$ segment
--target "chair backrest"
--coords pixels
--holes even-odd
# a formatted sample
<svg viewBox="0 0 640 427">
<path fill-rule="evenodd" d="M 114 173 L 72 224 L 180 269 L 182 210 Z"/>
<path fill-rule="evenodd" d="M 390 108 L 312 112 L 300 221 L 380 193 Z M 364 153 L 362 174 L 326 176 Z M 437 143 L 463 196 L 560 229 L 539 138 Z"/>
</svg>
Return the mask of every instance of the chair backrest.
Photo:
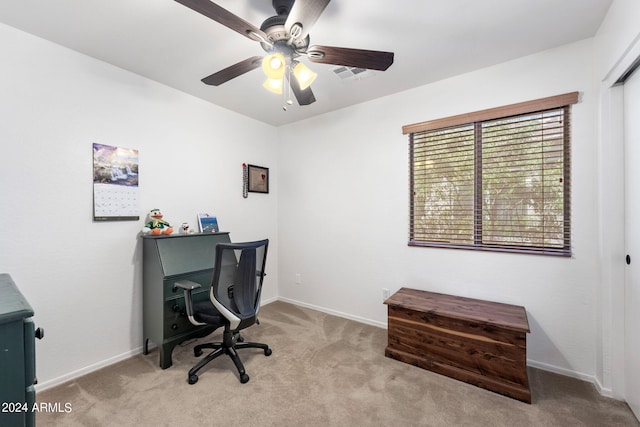
<svg viewBox="0 0 640 427">
<path fill-rule="evenodd" d="M 259 308 L 262 285 L 265 273 L 265 268 L 268 245 L 268 239 L 259 241 L 242 243 L 220 243 L 216 245 L 216 257 L 214 273 L 210 293 L 210 300 L 218 310 L 229 321 L 231 330 L 243 329 L 255 323 Z"/>
</svg>

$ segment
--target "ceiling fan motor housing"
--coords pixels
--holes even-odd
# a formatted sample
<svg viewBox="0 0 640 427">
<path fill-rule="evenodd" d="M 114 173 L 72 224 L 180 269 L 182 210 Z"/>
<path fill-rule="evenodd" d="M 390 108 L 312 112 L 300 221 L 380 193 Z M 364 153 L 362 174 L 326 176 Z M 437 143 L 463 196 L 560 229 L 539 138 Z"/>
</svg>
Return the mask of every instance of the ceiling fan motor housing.
<svg viewBox="0 0 640 427">
<path fill-rule="evenodd" d="M 296 38 L 291 41 L 291 36 L 286 30 L 284 26 L 288 15 L 277 15 L 268 18 L 263 22 L 260 28 L 267 36 L 268 41 L 274 45 L 272 46 L 261 42 L 262 48 L 267 52 L 279 51 L 287 56 L 289 54 L 296 57 L 305 52 L 309 45 L 310 41 L 309 35 L 301 39 Z M 285 1 L 283 0 L 274 0 L 274 4 L 278 1 Z"/>
<path fill-rule="evenodd" d="M 273 7 L 278 15 L 283 15 L 287 16 L 288 15 L 295 0 L 272 0 L 272 3 Z"/>
</svg>

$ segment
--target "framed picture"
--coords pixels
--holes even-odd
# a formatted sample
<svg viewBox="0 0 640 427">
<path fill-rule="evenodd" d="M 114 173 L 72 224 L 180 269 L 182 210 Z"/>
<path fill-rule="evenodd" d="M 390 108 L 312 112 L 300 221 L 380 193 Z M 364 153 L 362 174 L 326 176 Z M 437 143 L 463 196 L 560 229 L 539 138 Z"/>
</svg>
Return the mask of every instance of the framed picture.
<svg viewBox="0 0 640 427">
<path fill-rule="evenodd" d="M 269 168 L 248 164 L 248 191 L 258 193 L 269 193 Z"/>
<path fill-rule="evenodd" d="M 219 232 L 219 227 L 216 216 L 204 213 L 197 214 L 198 219 L 199 233 L 214 233 Z"/>
</svg>

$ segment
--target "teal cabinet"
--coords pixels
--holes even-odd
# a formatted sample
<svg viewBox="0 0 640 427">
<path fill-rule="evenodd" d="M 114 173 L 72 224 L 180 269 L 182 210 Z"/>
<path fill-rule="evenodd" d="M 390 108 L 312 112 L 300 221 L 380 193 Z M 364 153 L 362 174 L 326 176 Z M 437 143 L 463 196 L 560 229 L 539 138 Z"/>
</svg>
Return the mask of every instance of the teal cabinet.
<svg viewBox="0 0 640 427">
<path fill-rule="evenodd" d="M 172 365 L 171 355 L 174 347 L 185 340 L 207 335 L 213 331 L 212 327 L 192 325 L 186 316 L 183 292 L 174 286 L 175 282 L 181 280 L 191 280 L 203 285 L 194 295 L 196 301 L 208 298 L 215 260 L 215 246 L 219 243 L 230 243 L 229 232 L 160 236 L 143 235 L 143 334 L 144 338 L 143 349 L 144 354 L 148 354 L 149 340 L 158 346 L 160 353 L 160 365 L 164 370 Z"/>
<path fill-rule="evenodd" d="M 16 286 L 9 274 L 0 274 L 0 426 L 35 426 L 35 414 L 32 410 L 35 403 L 35 336 L 42 337 L 42 329 L 36 331 L 31 318 L 34 314 L 33 310 Z"/>
</svg>

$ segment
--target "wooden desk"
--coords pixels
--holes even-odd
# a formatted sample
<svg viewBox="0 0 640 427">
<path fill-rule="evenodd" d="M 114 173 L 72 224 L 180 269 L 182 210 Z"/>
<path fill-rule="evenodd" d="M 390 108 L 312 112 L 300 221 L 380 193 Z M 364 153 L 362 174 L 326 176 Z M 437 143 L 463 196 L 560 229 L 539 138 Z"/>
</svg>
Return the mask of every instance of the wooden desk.
<svg viewBox="0 0 640 427">
<path fill-rule="evenodd" d="M 386 356 L 490 390 L 531 404 L 531 396 L 528 381 L 526 361 L 526 334 L 530 331 L 524 307 L 442 294 L 405 288 L 401 289 L 384 302 L 388 307 L 388 345 L 385 351 Z"/>
<path fill-rule="evenodd" d="M 143 353 L 148 355 L 148 345 L 149 339 L 160 347 L 160 365 L 164 370 L 172 365 L 171 353 L 175 346 L 188 339 L 205 336 L 216 329 L 209 326 L 196 326 L 190 323 L 186 315 L 183 292 L 173 286 L 177 280 L 191 280 L 202 285 L 193 295 L 195 301 L 207 300 L 212 279 L 215 260 L 215 246 L 219 243 L 230 243 L 228 232 L 183 235 L 155 236 L 143 235 Z"/>
</svg>

